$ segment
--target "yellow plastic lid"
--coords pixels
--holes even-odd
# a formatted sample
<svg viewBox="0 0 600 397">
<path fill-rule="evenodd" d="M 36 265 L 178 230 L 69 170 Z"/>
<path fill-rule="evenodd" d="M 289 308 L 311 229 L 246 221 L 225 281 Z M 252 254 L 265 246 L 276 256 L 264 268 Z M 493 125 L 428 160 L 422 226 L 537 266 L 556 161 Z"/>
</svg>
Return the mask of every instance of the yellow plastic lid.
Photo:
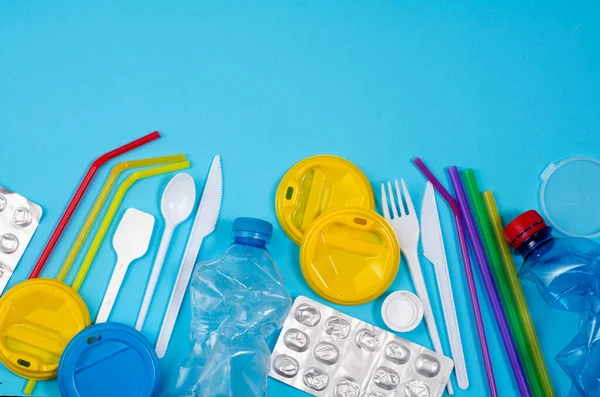
<svg viewBox="0 0 600 397">
<path fill-rule="evenodd" d="M 300 244 L 304 235 L 315 219 L 328 210 L 345 206 L 358 207 L 374 210 L 375 206 L 374 194 L 370 182 L 364 174 L 356 165 L 342 158 L 328 155 L 319 155 L 302 160 L 289 169 L 280 182 L 276 195 L 276 213 L 281 226 L 286 233 L 295 243 Z"/>
<path fill-rule="evenodd" d="M 58 365 L 62 352 L 72 338 L 91 323 L 89 312 L 82 298 L 69 286 L 57 280 L 39 278 L 24 281 L 11 288 L 0 300 L 0 361 L 12 372 L 27 379 L 42 380 L 56 378 Z"/>
<path fill-rule="evenodd" d="M 310 287 L 323 298 L 331 302 L 344 305 L 358 305 L 374 300 L 387 290 L 397 274 L 400 260 L 400 249 L 394 231 L 382 217 L 373 211 L 348 207 L 330 211 L 318 218 L 306 234 L 301 246 L 300 261 L 303 274 Z"/>
</svg>

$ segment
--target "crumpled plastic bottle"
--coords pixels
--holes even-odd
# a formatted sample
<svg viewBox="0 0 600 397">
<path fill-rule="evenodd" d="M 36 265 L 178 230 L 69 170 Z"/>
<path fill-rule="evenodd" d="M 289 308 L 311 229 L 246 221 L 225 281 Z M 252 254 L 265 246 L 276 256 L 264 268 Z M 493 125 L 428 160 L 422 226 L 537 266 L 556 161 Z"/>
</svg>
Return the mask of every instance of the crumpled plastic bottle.
<svg viewBox="0 0 600 397">
<path fill-rule="evenodd" d="M 547 303 L 555 308 L 583 314 L 579 332 L 571 342 L 555 358 L 574 384 L 570 396 L 600 397 L 600 245 L 591 240 L 580 238 L 554 238 L 551 233 L 551 229 L 537 212 L 532 210 L 522 214 L 505 227 L 505 236 L 515 251 L 524 257 L 524 263 L 519 272 L 519 278 L 535 283 Z"/>
<path fill-rule="evenodd" d="M 219 260 L 197 264 L 190 286 L 192 305 L 191 338 L 194 346 L 180 367 L 176 386 L 165 395 L 171 397 L 259 397 L 266 395 L 267 379 L 270 368 L 270 351 L 266 341 L 282 326 L 291 306 L 291 299 L 283 284 L 282 278 L 266 247 L 272 235 L 272 225 L 266 221 L 250 218 L 237 218 L 233 225 L 233 243 Z"/>
</svg>

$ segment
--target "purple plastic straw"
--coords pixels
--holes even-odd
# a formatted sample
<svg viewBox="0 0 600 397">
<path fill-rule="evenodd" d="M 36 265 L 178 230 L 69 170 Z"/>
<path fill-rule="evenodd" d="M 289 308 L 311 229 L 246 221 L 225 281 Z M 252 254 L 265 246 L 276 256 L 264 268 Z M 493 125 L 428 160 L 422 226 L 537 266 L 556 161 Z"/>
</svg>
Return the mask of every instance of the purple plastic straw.
<svg viewBox="0 0 600 397">
<path fill-rule="evenodd" d="M 471 241 L 473 249 L 489 298 L 508 356 L 521 396 L 526 397 L 532 397 L 517 350 L 504 312 L 501 303 L 500 298 L 491 273 L 490 266 L 483 245 L 481 237 L 479 234 L 466 194 L 465 187 L 461 179 L 457 167 L 450 167 L 447 171 L 450 177 L 466 226 L 468 235 Z"/>
<path fill-rule="evenodd" d="M 485 370 L 487 377 L 490 396 L 494 397 L 498 397 L 498 395 L 488 346 L 477 292 L 466 238 L 461 218 L 460 208 L 457 202 L 421 160 L 419 157 L 412 160 L 416 166 L 432 184 L 434 187 L 442 196 L 448 204 L 453 212 L 466 276 L 472 306 L 475 317 L 476 326 L 478 334 L 481 352 L 483 357 Z"/>
</svg>

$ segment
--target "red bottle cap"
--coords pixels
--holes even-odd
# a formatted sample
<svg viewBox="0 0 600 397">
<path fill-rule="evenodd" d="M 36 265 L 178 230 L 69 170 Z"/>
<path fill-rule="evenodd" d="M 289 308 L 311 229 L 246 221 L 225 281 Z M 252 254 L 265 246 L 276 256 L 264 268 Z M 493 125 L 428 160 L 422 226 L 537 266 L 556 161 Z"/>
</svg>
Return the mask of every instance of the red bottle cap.
<svg viewBox="0 0 600 397">
<path fill-rule="evenodd" d="M 530 210 L 523 213 L 510 222 L 504 229 L 504 235 L 509 244 L 516 250 L 527 239 L 540 230 L 548 227 L 544 220 L 536 210 Z"/>
</svg>

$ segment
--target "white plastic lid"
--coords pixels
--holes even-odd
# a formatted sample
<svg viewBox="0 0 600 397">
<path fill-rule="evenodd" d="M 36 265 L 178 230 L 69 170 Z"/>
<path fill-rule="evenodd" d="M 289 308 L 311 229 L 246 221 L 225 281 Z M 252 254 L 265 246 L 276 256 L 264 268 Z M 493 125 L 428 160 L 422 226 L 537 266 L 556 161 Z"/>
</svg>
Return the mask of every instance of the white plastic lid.
<svg viewBox="0 0 600 397">
<path fill-rule="evenodd" d="M 572 157 L 555 164 L 549 164 L 541 175 L 542 181 L 539 194 L 540 205 L 545 219 L 557 230 L 566 235 L 576 237 L 594 238 L 600 236 L 600 160 L 594 158 L 578 157 Z"/>
<path fill-rule="evenodd" d="M 416 328 L 422 320 L 423 314 L 423 307 L 421 302 L 417 296 L 410 292 L 406 291 L 397 291 L 390 294 L 384 301 L 381 311 L 384 322 L 389 328 L 397 332 L 408 332 Z"/>
</svg>

